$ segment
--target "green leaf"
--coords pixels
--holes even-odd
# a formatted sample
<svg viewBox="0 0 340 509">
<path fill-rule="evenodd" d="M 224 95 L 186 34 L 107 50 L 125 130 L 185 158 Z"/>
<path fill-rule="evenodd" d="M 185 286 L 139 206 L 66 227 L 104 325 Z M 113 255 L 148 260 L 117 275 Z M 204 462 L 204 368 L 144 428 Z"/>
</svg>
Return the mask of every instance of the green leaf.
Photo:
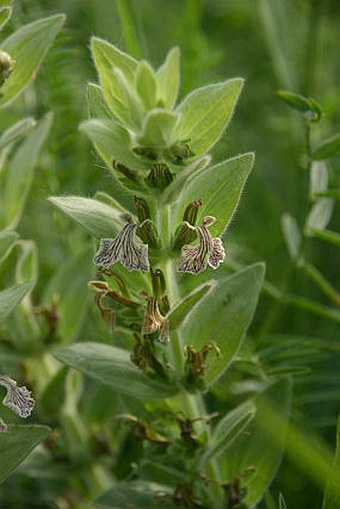
<svg viewBox="0 0 340 509">
<path fill-rule="evenodd" d="M 321 107 L 314 99 L 310 98 L 306 98 L 302 95 L 283 90 L 277 92 L 278 97 L 291 107 L 296 110 L 306 113 L 311 112 L 317 116 L 311 120 L 315 121 L 320 119 L 323 112 Z"/>
<path fill-rule="evenodd" d="M 0 0 L 0 8 L 2 8 L 10 4 L 12 0 Z"/>
<path fill-rule="evenodd" d="M 181 117 L 174 134 L 175 138 L 179 140 L 190 140 L 189 143 L 190 148 L 195 155 L 200 155 L 206 152 L 216 143 L 227 126 L 232 115 L 244 82 L 240 77 L 225 82 L 206 86 L 198 89 L 189 94 L 179 106 L 176 111 Z"/>
<path fill-rule="evenodd" d="M 37 72 L 48 50 L 65 20 L 65 15 L 59 14 L 46 18 L 42 19 L 21 28 L 5 40 L 1 45 L 1 49 L 9 54 L 16 62 L 14 69 L 7 80 L 1 88 L 0 95 L 0 107 L 2 107 L 15 99 L 24 89 L 28 84 L 30 80 Z"/>
<path fill-rule="evenodd" d="M 162 103 L 165 108 L 172 109 L 176 101 L 180 83 L 180 49 L 176 47 L 170 50 L 163 65 L 158 70 L 156 74 L 157 82 L 157 101 Z"/>
<path fill-rule="evenodd" d="M 313 205 L 307 217 L 306 222 L 306 227 L 307 235 L 310 229 L 323 230 L 326 228 L 333 214 L 334 202 L 332 199 L 326 198 L 319 198 Z"/>
<path fill-rule="evenodd" d="M 286 504 L 283 496 L 281 492 L 279 495 L 279 509 L 287 509 L 287 505 Z"/>
<path fill-rule="evenodd" d="M 93 58 L 99 74 L 110 72 L 114 68 L 120 69 L 130 86 L 133 87 L 135 82 L 135 75 L 137 70 L 138 62 L 128 54 L 123 52 L 113 45 L 104 40 L 97 37 L 92 37 L 91 42 L 91 49 Z"/>
<path fill-rule="evenodd" d="M 177 393 L 177 387 L 169 382 L 162 381 L 145 374 L 140 370 L 131 362 L 129 352 L 109 345 L 98 343 L 85 342 L 72 345 L 72 346 L 59 350 L 55 354 L 56 358 L 67 365 L 79 370 L 86 375 L 98 380 L 112 387 L 121 394 L 127 394 L 137 398 L 160 399 L 172 396 Z"/>
<path fill-rule="evenodd" d="M 214 430 L 202 460 L 205 463 L 213 457 L 217 457 L 224 452 L 245 428 L 254 416 L 256 408 L 253 401 L 246 401 L 225 415 L 219 422 Z"/>
<path fill-rule="evenodd" d="M 315 160 L 322 160 L 327 159 L 335 155 L 340 152 L 340 134 L 337 134 L 323 141 L 312 153 L 312 158 Z"/>
<path fill-rule="evenodd" d="M 297 260 L 299 256 L 301 243 L 302 239 L 301 235 L 296 219 L 289 214 L 283 214 L 281 222 L 285 241 L 290 255 L 293 260 Z"/>
<path fill-rule="evenodd" d="M 35 425 L 9 425 L 6 432 L 0 433 L 0 452 L 1 462 L 0 483 L 2 483 L 18 466 L 30 453 L 37 445 L 47 437 L 51 430 L 47 426 Z"/>
<path fill-rule="evenodd" d="M 141 106 L 133 92 L 135 75 L 137 68 L 137 62 L 129 56 L 103 40 L 96 38 L 92 38 L 91 45 L 93 58 L 98 72 L 101 87 L 108 106 L 116 117 L 131 128 L 139 128 L 141 120 Z"/>
<path fill-rule="evenodd" d="M 60 265 L 60 267 L 56 270 L 45 291 L 44 296 L 44 303 L 51 305 L 57 298 L 58 306 L 57 306 L 59 318 L 57 326 L 58 335 L 63 343 L 71 342 L 76 340 L 82 325 L 91 300 L 91 295 L 87 287 L 87 282 L 91 278 L 94 266 L 92 260 L 93 253 L 87 246 L 86 250 L 82 250 Z"/>
<path fill-rule="evenodd" d="M 169 490 L 164 486 L 144 481 L 134 481 L 127 483 L 128 482 L 121 483 L 111 488 L 94 501 L 96 507 L 100 509 L 127 509 L 128 507 L 142 509 L 149 509 L 155 506 L 155 501 L 160 494 L 169 493 Z M 174 509 L 175 505 L 172 504 L 170 495 L 168 499 L 164 496 L 162 496 L 160 505 L 165 508 Z"/>
<path fill-rule="evenodd" d="M 19 237 L 19 236 L 15 231 L 10 231 L 8 230 L 0 232 L 0 262 L 4 256 L 5 257 L 6 254 L 9 249 L 13 244 Z"/>
<path fill-rule="evenodd" d="M 264 274 L 264 264 L 255 264 L 219 282 L 214 292 L 207 295 L 189 316 L 183 328 L 183 337 L 190 338 L 190 344 L 199 350 L 212 340 L 217 343 L 221 351 L 221 357 L 210 355 L 207 361 L 208 367 L 205 379 L 208 386 L 216 382 L 223 374 L 237 354 L 242 344 L 247 329 L 252 319 L 256 307 L 259 294 L 262 286 Z"/>
<path fill-rule="evenodd" d="M 22 283 L 26 281 L 29 281 L 35 284 L 37 280 L 38 276 L 38 251 L 35 242 L 28 240 L 18 240 L 17 245 L 21 250 L 16 267 L 15 274 L 17 283 Z"/>
<path fill-rule="evenodd" d="M 18 224 L 26 202 L 31 186 L 33 179 L 33 173 L 39 153 L 42 147 L 45 142 L 52 124 L 52 114 L 49 113 L 40 121 L 18 148 L 10 162 L 6 178 L 3 199 L 3 214 L 6 228 L 14 228 Z"/>
<path fill-rule="evenodd" d="M 322 509 L 334 509 L 340 507 L 340 477 L 339 473 L 340 469 L 340 417 L 338 417 L 337 425 L 336 438 L 336 449 L 334 457 L 333 466 L 333 470 L 331 478 L 327 482 L 324 494 Z"/>
<path fill-rule="evenodd" d="M 111 111 L 107 105 L 104 98 L 102 89 L 99 85 L 92 83 L 88 83 L 86 93 L 88 112 L 90 118 L 107 119 L 112 119 L 113 115 Z"/>
<path fill-rule="evenodd" d="M 149 167 L 135 156 L 131 150 L 131 139 L 128 131 L 113 120 L 96 119 L 92 119 L 81 123 L 80 128 L 94 144 L 97 150 L 112 171 L 112 161 L 116 160 L 123 164 L 129 168 L 145 170 Z"/>
<path fill-rule="evenodd" d="M 57 418 L 64 404 L 66 397 L 66 389 L 65 385 L 67 374 L 69 370 L 66 366 L 63 366 L 54 376 L 50 378 L 44 390 L 40 400 L 44 414 L 46 414 L 50 417 Z"/>
<path fill-rule="evenodd" d="M 247 507 L 255 507 L 262 497 L 274 478 L 281 461 L 284 447 L 291 401 L 291 384 L 289 379 L 285 378 L 271 385 L 255 400 L 256 408 L 256 416 L 247 429 L 250 432 L 248 436 L 240 435 L 228 449 L 228 454 L 225 459 L 230 477 L 233 478 L 241 472 L 253 466 L 255 470 L 243 479 L 242 486 L 247 490 L 243 501 Z M 280 406 L 280 427 L 273 427 L 272 432 L 276 436 L 269 435 L 263 425 L 270 421 L 271 416 L 268 412 L 268 401 Z"/>
<path fill-rule="evenodd" d="M 322 161 L 313 161 L 311 168 L 310 179 L 310 185 L 309 194 L 311 200 L 315 200 L 315 197 L 318 196 L 318 193 L 323 193 L 327 191 L 328 187 L 328 169 L 326 163 Z"/>
<path fill-rule="evenodd" d="M 27 117 L 19 121 L 9 128 L 1 135 L 0 140 L 0 151 L 7 146 L 17 141 L 36 125 L 36 121 L 31 117 Z"/>
<path fill-rule="evenodd" d="M 182 300 L 173 308 L 168 316 L 168 319 L 170 324 L 170 328 L 174 330 L 180 326 L 186 319 L 190 314 L 195 307 L 200 301 L 207 293 L 212 291 L 215 286 L 215 282 L 210 282 L 200 286 L 188 295 Z"/>
<path fill-rule="evenodd" d="M 157 88 L 157 84 L 155 74 L 152 68 L 147 61 L 141 61 L 137 67 L 136 78 L 136 90 L 146 110 L 150 110 L 156 106 Z"/>
<path fill-rule="evenodd" d="M 211 167 L 205 168 L 191 177 L 188 182 L 182 189 L 178 189 L 178 199 L 175 208 L 173 222 L 175 228 L 180 223 L 185 209 L 189 203 L 201 199 L 204 206 L 200 209 L 198 223 L 205 215 L 211 215 L 216 218 L 216 222 L 209 228 L 212 235 L 217 236 L 221 235 L 226 229 L 237 207 L 247 178 L 252 167 L 254 158 L 253 154 L 249 153 L 228 160 Z"/>
<path fill-rule="evenodd" d="M 58 197 L 50 197 L 49 201 L 61 210 L 84 228 L 88 232 L 93 236 L 97 238 L 110 238 L 117 233 L 123 227 L 124 223 L 121 218 L 122 210 L 120 206 L 114 208 L 94 199 L 75 196 L 62 196 Z"/>
<path fill-rule="evenodd" d="M 32 287 L 33 286 L 31 282 L 24 282 L 26 283 L 17 284 L 8 288 L 4 290 L 0 291 L 0 323 L 2 323 L 5 319 L 17 306 Z"/>
<path fill-rule="evenodd" d="M 141 134 L 138 138 L 139 143 L 147 147 L 169 147 L 173 141 L 173 132 L 179 116 L 175 113 L 160 109 L 155 109 L 150 111 L 144 119 Z"/>
<path fill-rule="evenodd" d="M 5 8 L 0 11 L 0 30 L 4 27 L 9 20 L 11 16 L 12 12 L 12 7 L 7 7 L 9 8 Z"/>
</svg>

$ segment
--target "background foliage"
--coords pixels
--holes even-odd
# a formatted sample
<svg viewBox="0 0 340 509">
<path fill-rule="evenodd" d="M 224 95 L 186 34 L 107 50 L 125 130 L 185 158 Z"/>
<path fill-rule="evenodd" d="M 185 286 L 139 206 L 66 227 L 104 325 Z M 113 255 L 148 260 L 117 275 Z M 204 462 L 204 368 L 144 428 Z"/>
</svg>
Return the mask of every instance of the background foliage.
<svg viewBox="0 0 340 509">
<path fill-rule="evenodd" d="M 94 246 L 90 237 L 46 201 L 50 195 L 75 194 L 90 198 L 98 189 L 113 193 L 111 177 L 78 125 L 87 118 L 86 82 L 97 80 L 90 57 L 89 38 L 94 34 L 106 39 L 139 58 L 146 58 L 157 68 L 170 48 L 179 45 L 182 52 L 180 98 L 197 86 L 240 76 L 247 80 L 231 126 L 212 153 L 215 162 L 252 150 L 256 155 L 255 167 L 244 192 L 240 208 L 224 239 L 228 255 L 225 273 L 259 261 L 266 262 L 266 279 L 256 314 L 243 349 L 211 397 L 211 406 L 223 413 L 257 391 L 261 381 L 287 374 L 293 378 L 292 423 L 287 436 L 286 454 L 269 493 L 261 504 L 261 508 L 322 508 L 325 481 L 331 482 L 329 465 L 335 446 L 337 416 L 339 412 L 339 293 L 339 237 L 326 232 L 337 232 L 339 221 L 339 156 L 337 152 L 315 169 L 313 186 L 307 179 L 308 158 L 324 139 L 337 134 L 340 117 L 338 41 L 340 6 L 333 0 L 172 0 L 166 3 L 155 0 L 105 1 L 25 1 L 15 2 L 12 18 L 1 31 L 1 40 L 25 24 L 63 11 L 68 19 L 47 55 L 37 77 L 11 106 L 1 110 L 0 133 L 24 117 L 31 117 L 51 125 L 39 157 L 20 219 L 14 226 L 21 240 L 6 254 L 1 266 L 1 289 L 29 279 L 36 283 L 30 302 L 26 299 L 1 329 L 1 370 L 22 377 L 34 373 L 28 380 L 42 397 L 31 423 L 45 423 L 55 430 L 43 447 L 38 448 L 1 487 L 0 504 L 5 507 L 44 508 L 86 507 L 82 499 L 98 495 L 107 482 L 102 470 L 90 462 L 99 450 L 104 462 L 109 463 L 101 422 L 110 423 L 113 415 L 122 411 L 122 396 L 64 369 L 59 370 L 44 354 L 53 347 L 83 339 L 112 342 L 111 334 L 100 320 L 87 284 L 93 275 L 92 259 Z M 304 114 L 288 107 L 275 93 L 280 88 L 315 98 L 325 111 L 320 123 L 313 124 L 307 146 Z M 268 425 L 274 432 L 273 442 L 264 442 L 271 457 L 283 434 L 275 412 L 264 408 L 261 429 Z M 329 202 L 317 204 L 331 188 L 335 204 Z M 324 509 L 338 507 L 329 494 L 325 496 Z M 284 406 L 284 388 L 279 387 L 274 398 Z M 313 207 L 321 208 L 314 218 L 307 214 Z M 65 433 L 61 446 L 57 435 L 61 427 Z M 124 434 L 124 428 L 117 426 L 110 432 Z M 57 330 L 53 321 L 53 310 L 58 312 Z M 33 302 L 34 318 L 27 311 Z M 84 450 L 83 443 L 90 443 L 90 450 Z M 129 404 L 141 410 L 134 400 Z M 128 469 L 128 460 L 120 466 Z M 304 241 L 298 238 L 305 230 Z M 69 457 L 62 457 L 67 448 Z"/>
</svg>

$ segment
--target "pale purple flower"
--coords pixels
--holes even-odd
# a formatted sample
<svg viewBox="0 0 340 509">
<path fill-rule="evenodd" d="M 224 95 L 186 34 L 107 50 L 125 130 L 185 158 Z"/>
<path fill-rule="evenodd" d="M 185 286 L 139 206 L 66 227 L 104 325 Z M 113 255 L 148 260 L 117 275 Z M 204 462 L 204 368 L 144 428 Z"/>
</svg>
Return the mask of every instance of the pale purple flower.
<svg viewBox="0 0 340 509">
<path fill-rule="evenodd" d="M 197 226 L 193 226 L 188 223 L 186 223 L 190 228 L 196 231 L 199 242 L 197 246 L 190 246 L 186 245 L 182 247 L 180 260 L 177 269 L 180 272 L 186 272 L 194 274 L 198 274 L 206 269 L 207 265 L 211 266 L 213 269 L 217 269 L 225 257 L 225 251 L 221 239 L 212 237 L 208 229 L 214 222 L 215 218 L 211 216 L 208 216 L 203 219 L 202 225 Z"/>
<path fill-rule="evenodd" d="M 150 269 L 148 258 L 148 245 L 140 243 L 135 240 L 135 235 L 138 225 L 128 218 L 128 222 L 114 239 L 108 238 L 101 239 L 99 249 L 93 260 L 95 264 L 105 267 L 108 267 L 119 261 L 129 270 L 139 270 L 143 272 L 148 272 Z"/>
<path fill-rule="evenodd" d="M 6 376 L 0 374 L 0 384 L 7 388 L 7 393 L 3 401 L 3 404 L 8 407 L 16 413 L 21 417 L 25 418 L 30 415 L 35 403 L 34 399 L 31 396 L 30 392 L 25 386 L 21 387 L 17 387 L 17 382 Z"/>
</svg>

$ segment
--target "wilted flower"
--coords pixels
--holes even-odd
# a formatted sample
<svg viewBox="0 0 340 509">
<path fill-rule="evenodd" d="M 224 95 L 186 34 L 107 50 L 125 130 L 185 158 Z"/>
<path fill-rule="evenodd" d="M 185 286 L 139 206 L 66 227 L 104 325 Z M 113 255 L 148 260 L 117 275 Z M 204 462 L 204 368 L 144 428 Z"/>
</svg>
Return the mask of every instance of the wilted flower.
<svg viewBox="0 0 340 509">
<path fill-rule="evenodd" d="M 202 225 L 198 226 L 191 226 L 188 222 L 187 224 L 189 228 L 196 231 L 199 241 L 198 246 L 182 246 L 181 257 L 178 266 L 178 272 L 186 272 L 194 274 L 197 274 L 205 270 L 208 263 L 213 269 L 217 269 L 220 264 L 225 258 L 225 251 L 221 239 L 212 237 L 208 229 L 214 222 L 215 218 L 211 216 L 208 216 L 203 219 Z"/>
<path fill-rule="evenodd" d="M 161 314 L 159 309 L 157 299 L 153 297 L 149 297 L 147 303 L 147 308 L 144 317 L 143 324 L 142 328 L 143 334 L 150 334 L 159 330 L 159 342 L 169 342 L 169 323 L 167 319 Z"/>
<path fill-rule="evenodd" d="M 31 395 L 30 391 L 24 386 L 22 387 L 18 387 L 16 381 L 15 381 L 8 377 L 0 374 L 0 384 L 7 388 L 7 394 L 3 400 L 3 404 L 8 407 L 16 413 L 21 417 L 25 418 L 29 416 L 34 406 L 35 402 Z"/>
<path fill-rule="evenodd" d="M 9 54 L 3 51 L 0 51 L 0 85 L 2 85 L 7 79 L 12 71 L 14 67 L 16 62 L 11 57 Z"/>
<path fill-rule="evenodd" d="M 148 247 L 146 244 L 138 243 L 135 239 L 135 233 L 138 225 L 132 221 L 131 217 L 127 217 L 128 222 L 114 239 L 109 238 L 101 239 L 99 249 L 93 260 L 95 264 L 105 267 L 108 267 L 119 261 L 129 270 L 139 270 L 147 273 L 150 269 L 148 258 Z"/>
</svg>

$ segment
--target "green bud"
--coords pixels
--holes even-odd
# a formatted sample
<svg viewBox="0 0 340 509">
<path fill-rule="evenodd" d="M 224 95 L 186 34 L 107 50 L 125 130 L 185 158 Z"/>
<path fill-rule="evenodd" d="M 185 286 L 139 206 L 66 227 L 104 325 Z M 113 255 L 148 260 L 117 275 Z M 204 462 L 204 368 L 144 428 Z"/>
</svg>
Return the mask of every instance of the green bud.
<svg viewBox="0 0 340 509">
<path fill-rule="evenodd" d="M 139 221 L 141 223 L 147 219 L 151 219 L 150 211 L 147 202 L 142 198 L 135 196 L 134 197 L 134 201 Z"/>
<path fill-rule="evenodd" d="M 157 236 L 152 221 L 149 219 L 145 219 L 137 228 L 137 234 L 146 245 L 147 243 L 150 247 L 155 248 L 158 246 Z"/>
<path fill-rule="evenodd" d="M 170 148 L 169 152 L 170 152 L 169 156 L 172 163 L 178 165 L 183 165 L 188 158 L 194 156 L 194 154 L 190 148 L 189 144 L 187 142 L 191 140 L 184 140 L 180 142 L 175 144 Z"/>
<path fill-rule="evenodd" d="M 157 158 L 157 153 L 154 148 L 150 147 L 146 147 L 138 146 L 132 149 L 132 151 L 138 155 L 147 158 L 145 159 L 156 160 Z"/>
<path fill-rule="evenodd" d="M 157 271 L 151 271 L 151 276 L 153 291 L 154 297 L 158 298 L 158 299 L 165 295 L 166 291 L 166 285 L 164 276 L 163 272 L 159 269 L 155 270 Z"/>
<path fill-rule="evenodd" d="M 183 215 L 183 221 L 187 222 L 193 226 L 195 226 L 197 218 L 198 211 L 200 207 L 202 207 L 203 203 L 201 199 L 200 199 L 190 203 L 185 210 L 185 211 Z"/>
<path fill-rule="evenodd" d="M 172 173 L 170 172 L 169 168 L 166 164 L 162 163 L 157 163 L 152 166 L 149 174 L 145 180 L 149 186 L 163 190 L 172 182 L 174 177 Z"/>
<path fill-rule="evenodd" d="M 3 51 L 0 51 L 0 87 L 7 80 L 14 67 L 16 62 L 11 57 L 9 54 Z"/>
<path fill-rule="evenodd" d="M 123 164 L 116 160 L 113 160 L 112 163 L 113 168 L 120 173 L 130 180 L 135 181 L 137 181 L 137 175 L 135 171 L 130 169 Z"/>
</svg>

